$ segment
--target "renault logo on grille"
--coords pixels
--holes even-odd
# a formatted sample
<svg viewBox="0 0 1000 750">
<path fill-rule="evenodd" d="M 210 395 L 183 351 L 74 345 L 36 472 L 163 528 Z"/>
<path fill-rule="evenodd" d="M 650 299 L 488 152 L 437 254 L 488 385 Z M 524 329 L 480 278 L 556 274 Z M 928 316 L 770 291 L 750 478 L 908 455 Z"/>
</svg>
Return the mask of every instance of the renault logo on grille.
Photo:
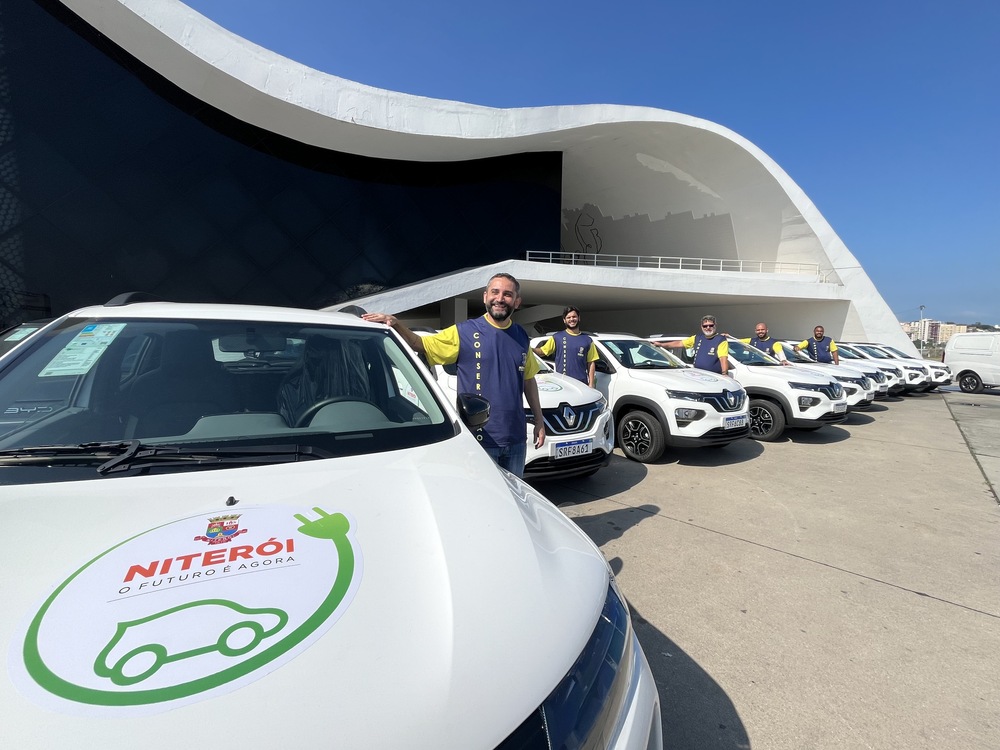
<svg viewBox="0 0 1000 750">
<path fill-rule="evenodd" d="M 566 406 L 563 410 L 562 415 L 564 420 L 568 427 L 574 427 L 576 420 L 576 414 L 571 406 Z"/>
<path fill-rule="evenodd" d="M 736 396 L 734 392 L 728 390 L 724 390 L 724 392 L 727 404 L 731 407 L 735 406 L 737 401 Z"/>
</svg>

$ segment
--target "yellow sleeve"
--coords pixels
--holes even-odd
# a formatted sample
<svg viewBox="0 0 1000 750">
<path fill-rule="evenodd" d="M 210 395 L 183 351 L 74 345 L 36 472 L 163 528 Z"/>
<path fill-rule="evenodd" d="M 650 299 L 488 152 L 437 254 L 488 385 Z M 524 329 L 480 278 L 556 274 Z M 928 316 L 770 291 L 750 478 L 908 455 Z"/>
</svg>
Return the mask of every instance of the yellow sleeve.
<svg viewBox="0 0 1000 750">
<path fill-rule="evenodd" d="M 728 340 L 724 340 L 717 346 L 717 356 L 721 358 L 722 357 L 728 357 Z"/>
<path fill-rule="evenodd" d="M 799 349 L 799 350 L 807 348 L 809 344 L 809 340 L 807 339 L 802 341 L 794 347 L 796 348 L 794 349 Z"/>
<path fill-rule="evenodd" d="M 830 352 L 834 352 L 839 350 L 835 342 L 831 338 Z"/>
<path fill-rule="evenodd" d="M 547 357 L 551 356 L 555 350 L 555 343 L 554 338 L 550 337 L 543 343 L 538 347 L 542 351 L 542 356 Z"/>
<path fill-rule="evenodd" d="M 457 326 L 450 327 L 430 336 L 423 337 L 424 351 L 428 364 L 433 365 L 454 363 L 457 359 L 459 352 L 459 339 Z"/>
<path fill-rule="evenodd" d="M 599 354 L 594 343 L 591 343 L 590 347 L 588 351 L 586 360 L 588 364 L 597 361 L 599 358 Z"/>
<path fill-rule="evenodd" d="M 745 344 L 749 344 L 751 343 L 751 339 L 752 338 L 749 337 L 745 338 L 741 338 L 738 340 Z"/>
<path fill-rule="evenodd" d="M 695 336 L 691 336 L 686 338 L 681 342 L 684 348 L 692 348 L 695 343 Z"/>
<path fill-rule="evenodd" d="M 524 380 L 532 379 L 540 370 L 537 359 L 532 352 L 530 346 L 529 346 L 527 359 L 525 363 Z"/>
</svg>

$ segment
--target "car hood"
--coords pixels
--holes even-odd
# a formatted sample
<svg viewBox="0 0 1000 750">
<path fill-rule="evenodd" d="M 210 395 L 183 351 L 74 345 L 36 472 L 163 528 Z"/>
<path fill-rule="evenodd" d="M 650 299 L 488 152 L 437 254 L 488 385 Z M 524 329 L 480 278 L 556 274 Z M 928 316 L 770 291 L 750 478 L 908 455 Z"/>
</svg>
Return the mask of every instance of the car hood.
<svg viewBox="0 0 1000 750">
<path fill-rule="evenodd" d="M 720 392 L 725 389 L 732 390 L 742 390 L 742 386 L 732 378 L 697 368 L 667 369 L 662 370 L 632 368 L 627 371 L 633 379 L 647 382 L 673 390 L 695 392 Z"/>
<path fill-rule="evenodd" d="M 831 376 L 797 364 L 788 366 L 774 365 L 747 365 L 737 362 L 734 366 L 731 358 L 731 368 L 739 379 L 741 373 L 749 371 L 764 376 L 770 376 L 787 382 L 824 383 L 830 383 L 835 379 Z"/>
<path fill-rule="evenodd" d="M 575 379 L 568 376 L 552 372 L 541 372 L 535 375 L 535 379 L 539 394 L 540 405 L 544 409 L 555 408 L 564 403 L 575 406 L 579 406 L 592 403 L 602 398 L 602 394 L 598 391 Z"/>
<path fill-rule="evenodd" d="M 866 374 L 852 365 L 838 365 L 831 363 L 797 363 L 792 366 L 807 370 L 823 375 L 828 375 L 833 378 L 839 375 L 854 378 L 868 377 Z"/>
<path fill-rule="evenodd" d="M 570 668 L 596 623 L 607 593 L 608 569 L 598 549 L 559 510 L 518 480 L 495 469 L 469 434 L 419 449 L 277 466 L 25 486 L 0 500 L 0 520 L 6 540 L 0 587 L 4 594 L 0 631 L 9 666 L 0 687 L 0 722 L 12 747 L 98 746 L 176 748 L 209 731 L 213 747 L 279 746 L 315 747 L 323 737 L 336 747 L 494 747 L 536 708 Z M 167 652 L 155 674 L 143 678 L 139 667 L 153 662 L 157 643 Z M 251 620 L 260 624 L 245 628 L 225 641 L 226 630 Z M 254 633 L 260 644 L 239 654 Z"/>
</svg>

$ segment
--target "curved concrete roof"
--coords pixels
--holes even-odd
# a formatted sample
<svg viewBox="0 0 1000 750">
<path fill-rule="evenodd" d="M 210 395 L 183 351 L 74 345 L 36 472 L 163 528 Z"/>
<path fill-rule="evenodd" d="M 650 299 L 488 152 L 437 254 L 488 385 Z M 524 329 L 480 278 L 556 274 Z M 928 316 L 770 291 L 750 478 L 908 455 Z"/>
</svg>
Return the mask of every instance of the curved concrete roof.
<svg viewBox="0 0 1000 750">
<path fill-rule="evenodd" d="M 752 301 L 761 294 L 769 300 L 768 315 L 824 322 L 829 332 L 857 340 L 879 340 L 912 347 L 866 273 L 805 193 L 767 154 L 733 131 L 707 120 L 647 107 L 595 105 L 500 109 L 415 96 L 374 88 L 311 69 L 233 34 L 176 0 L 62 0 L 65 5 L 117 44 L 186 92 L 241 120 L 309 145 L 366 156 L 421 161 L 463 160 L 534 151 L 557 151 L 563 154 L 563 250 L 601 255 L 602 261 L 617 256 L 678 257 L 815 266 L 813 277 L 762 278 L 760 274 L 698 273 L 692 278 L 664 271 L 601 279 L 594 289 L 592 273 L 574 273 L 574 265 L 544 269 L 538 280 L 556 275 L 591 297 L 599 309 L 602 288 L 608 305 L 629 306 L 615 290 L 651 286 L 660 292 L 667 327 L 674 317 L 689 322 L 704 305 L 731 307 L 733 321 L 748 326 L 764 314 Z M 514 248 L 511 254 L 520 258 L 528 248 Z M 792 306 L 781 311 L 781 299 L 789 299 Z"/>
</svg>

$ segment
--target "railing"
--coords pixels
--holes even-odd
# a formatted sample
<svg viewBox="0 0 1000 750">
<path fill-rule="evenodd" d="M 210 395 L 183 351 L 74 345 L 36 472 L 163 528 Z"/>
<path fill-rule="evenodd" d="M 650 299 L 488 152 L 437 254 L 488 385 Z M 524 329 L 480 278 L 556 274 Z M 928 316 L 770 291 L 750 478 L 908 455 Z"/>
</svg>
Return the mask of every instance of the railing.
<svg viewBox="0 0 1000 750">
<path fill-rule="evenodd" d="M 630 255 L 597 254 L 542 251 L 528 251 L 525 258 L 530 261 L 583 266 L 609 267 L 631 269 L 710 271 L 746 273 L 788 274 L 813 276 L 822 282 L 828 281 L 831 271 L 821 271 L 819 264 L 769 261 Z"/>
</svg>

